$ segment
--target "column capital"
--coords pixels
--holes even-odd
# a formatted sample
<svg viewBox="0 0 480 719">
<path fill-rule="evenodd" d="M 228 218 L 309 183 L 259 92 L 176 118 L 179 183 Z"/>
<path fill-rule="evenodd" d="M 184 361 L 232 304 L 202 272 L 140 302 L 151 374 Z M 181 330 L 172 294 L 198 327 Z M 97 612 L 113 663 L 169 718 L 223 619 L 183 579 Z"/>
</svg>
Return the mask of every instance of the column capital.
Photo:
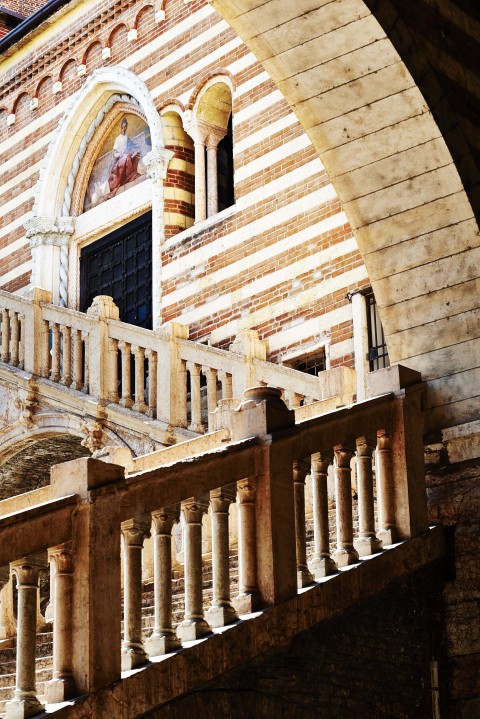
<svg viewBox="0 0 480 719">
<path fill-rule="evenodd" d="M 169 162 L 174 157 L 174 152 L 164 147 L 150 151 L 143 159 L 143 163 L 145 164 L 148 178 L 154 182 L 163 181 L 166 179 Z"/>
<path fill-rule="evenodd" d="M 311 468 L 313 472 L 322 473 L 327 473 L 329 465 L 333 463 L 333 451 L 321 451 L 311 455 Z"/>
<path fill-rule="evenodd" d="M 203 499 L 197 498 L 192 498 L 182 502 L 181 505 L 182 512 L 187 523 L 192 524 L 196 523 L 201 525 L 203 514 L 208 511 L 208 502 Z"/>
<path fill-rule="evenodd" d="M 362 456 L 371 457 L 374 450 L 376 446 L 376 439 L 372 436 L 362 436 L 356 438 L 356 444 L 357 456 Z"/>
<path fill-rule="evenodd" d="M 186 131 L 192 138 L 195 143 L 199 143 L 207 146 L 208 147 L 217 147 L 218 143 L 227 135 L 227 129 L 193 116 L 192 113 L 185 113 L 184 127 Z"/>
<path fill-rule="evenodd" d="M 38 588 L 38 579 L 40 571 L 46 571 L 48 567 L 47 563 L 39 556 L 28 556 L 10 563 L 11 571 L 15 574 L 17 581 L 17 586 Z"/>
<path fill-rule="evenodd" d="M 239 497 L 240 504 L 249 503 L 255 503 L 257 487 L 255 480 L 248 479 L 237 481 L 237 489 Z"/>
<path fill-rule="evenodd" d="M 143 516 L 140 518 L 132 519 L 122 522 L 121 527 L 121 531 L 126 545 L 129 546 L 143 547 L 143 543 L 146 538 L 150 536 L 150 524 L 151 526 L 150 516 Z"/>
<path fill-rule="evenodd" d="M 35 247 L 43 245 L 63 246 L 68 245 L 70 236 L 73 234 L 75 226 L 75 218 L 68 216 L 64 217 L 44 216 L 34 216 L 25 223 L 26 235 L 30 242 L 30 247 Z"/>
<path fill-rule="evenodd" d="M 354 455 L 354 451 L 350 447 L 343 445 L 336 445 L 334 448 L 334 454 L 336 463 L 338 468 L 350 468 L 350 464 L 351 460 Z"/>
<path fill-rule="evenodd" d="M 59 545 L 48 550 L 48 561 L 54 565 L 56 575 L 65 575 L 73 573 L 73 566 L 74 552 L 70 543 L 67 544 Z"/>
<path fill-rule="evenodd" d="M 174 507 L 164 508 L 152 512 L 151 516 L 155 535 L 163 535 L 167 534 L 170 535 L 174 524 L 179 521 L 180 511 L 178 506 Z"/>
<path fill-rule="evenodd" d="M 233 485 L 229 485 L 210 491 L 210 503 L 214 512 L 227 512 L 230 504 L 235 501 L 236 495 L 236 489 Z"/>
</svg>

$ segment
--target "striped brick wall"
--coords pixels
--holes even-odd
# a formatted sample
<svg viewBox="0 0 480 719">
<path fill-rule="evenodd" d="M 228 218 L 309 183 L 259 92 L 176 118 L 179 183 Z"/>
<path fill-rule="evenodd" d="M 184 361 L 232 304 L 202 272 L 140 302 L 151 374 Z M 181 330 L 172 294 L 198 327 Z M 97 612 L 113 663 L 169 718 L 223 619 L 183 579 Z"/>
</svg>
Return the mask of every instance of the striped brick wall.
<svg viewBox="0 0 480 719">
<path fill-rule="evenodd" d="M 24 51 L 17 63 L 4 63 L 0 93 L 0 206 L 0 290 L 25 291 L 30 284 L 31 256 L 23 225 L 31 212 L 41 163 L 71 95 L 77 91 L 96 67 L 119 64 L 135 73 L 145 82 L 159 112 L 166 108 L 163 118 L 166 145 L 174 152 L 165 184 L 165 240 L 162 261 L 162 320 L 189 324 L 192 338 L 227 347 L 240 328 L 255 328 L 269 343 L 270 359 L 280 360 L 295 348 L 307 349 L 323 338 L 331 338 L 331 364 L 353 364 L 351 308 L 346 297 L 347 292 L 370 284 L 357 245 L 327 174 L 307 136 L 263 68 L 219 15 L 203 0 L 166 0 L 164 21 L 156 22 L 154 8 L 147 3 L 119 2 L 89 3 L 75 23 L 58 22 L 57 33 L 50 33 L 36 53 Z M 191 107 L 204 82 L 216 75 L 230 77 L 233 87 L 233 126 L 235 206 L 194 227 L 193 143 L 182 127 L 181 113 Z M 110 58 L 102 60 L 102 49 L 110 47 Z M 128 41 L 130 30 L 137 29 L 137 40 Z M 86 74 L 80 77 L 76 67 L 86 64 Z M 53 86 L 60 81 L 63 89 L 54 95 Z"/>
</svg>

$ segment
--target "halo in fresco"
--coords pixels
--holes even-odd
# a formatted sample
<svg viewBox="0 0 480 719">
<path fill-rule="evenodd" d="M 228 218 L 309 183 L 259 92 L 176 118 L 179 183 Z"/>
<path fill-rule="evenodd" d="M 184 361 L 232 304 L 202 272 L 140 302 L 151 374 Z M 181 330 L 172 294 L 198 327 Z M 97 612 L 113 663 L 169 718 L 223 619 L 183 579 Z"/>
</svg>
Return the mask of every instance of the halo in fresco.
<svg viewBox="0 0 480 719">
<path fill-rule="evenodd" d="M 151 149 L 151 142 L 150 131 L 145 121 L 137 115 L 129 113 L 124 113 L 113 126 L 101 147 L 93 166 L 88 183 L 83 206 L 83 213 L 146 179 L 146 169 L 143 163 L 143 158 Z"/>
</svg>

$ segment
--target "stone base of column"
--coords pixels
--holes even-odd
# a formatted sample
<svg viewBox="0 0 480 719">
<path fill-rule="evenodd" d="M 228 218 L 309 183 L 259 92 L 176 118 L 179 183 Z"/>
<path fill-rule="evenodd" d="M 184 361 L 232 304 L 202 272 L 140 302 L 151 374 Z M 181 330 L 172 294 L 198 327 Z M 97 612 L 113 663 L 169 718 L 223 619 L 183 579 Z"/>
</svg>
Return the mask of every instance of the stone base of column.
<svg viewBox="0 0 480 719">
<path fill-rule="evenodd" d="M 382 551 L 383 547 L 382 542 L 375 537 L 360 537 L 354 541 L 354 547 L 358 553 L 359 557 L 366 556 L 370 556 L 374 554 Z"/>
<path fill-rule="evenodd" d="M 53 679 L 45 684 L 45 699 L 47 703 L 60 703 L 75 696 L 73 678 L 66 679 Z"/>
<path fill-rule="evenodd" d="M 208 609 L 206 613 L 206 617 L 211 627 L 222 627 L 236 622 L 239 618 L 236 610 L 230 605 L 226 605 L 224 606 L 213 606 Z"/>
<path fill-rule="evenodd" d="M 119 405 L 126 408 L 132 408 L 134 403 L 133 399 L 131 399 L 121 398 L 119 401 Z"/>
<path fill-rule="evenodd" d="M 297 588 L 300 589 L 311 585 L 315 582 L 314 577 L 307 567 L 299 569 L 297 567 Z"/>
<path fill-rule="evenodd" d="M 211 633 L 211 626 L 203 619 L 186 619 L 179 624 L 177 628 L 177 635 L 182 642 L 195 640 L 203 637 Z"/>
<path fill-rule="evenodd" d="M 387 529 L 380 530 L 377 534 L 378 539 L 382 544 L 384 546 L 394 544 L 397 540 L 397 534 L 395 528 Z"/>
<path fill-rule="evenodd" d="M 261 609 L 262 605 L 258 596 L 256 593 L 243 593 L 234 598 L 232 602 L 233 605 L 238 614 L 238 615 L 249 614 L 257 611 Z"/>
<path fill-rule="evenodd" d="M 141 648 L 123 647 L 121 651 L 121 671 L 129 671 L 143 665 L 148 661 L 148 657 L 145 651 Z"/>
<path fill-rule="evenodd" d="M 146 649 L 150 657 L 151 656 L 158 656 L 166 654 L 181 648 L 181 643 L 173 630 L 169 633 L 165 632 L 151 635 L 146 641 Z"/>
<path fill-rule="evenodd" d="M 346 548 L 334 551 L 334 558 L 338 568 L 348 566 L 357 563 L 359 560 L 359 556 L 356 550 L 352 547 L 353 548 Z"/>
<path fill-rule="evenodd" d="M 337 566 L 335 562 L 332 558 L 328 557 L 323 557 L 312 560 L 309 564 L 309 568 L 313 575 L 317 580 L 321 578 L 335 574 L 337 571 Z"/>
<path fill-rule="evenodd" d="M 200 423 L 196 423 L 194 424 L 190 424 L 188 427 L 189 430 L 195 432 L 199 434 L 204 434 L 205 430 L 202 424 Z"/>
<path fill-rule="evenodd" d="M 31 696 L 26 696 L 21 699 L 14 699 L 7 702 L 5 706 L 7 719 L 25 719 L 36 715 L 45 710 L 45 707 L 39 701 L 35 695 Z"/>
<path fill-rule="evenodd" d="M 143 402 L 138 402 L 140 403 L 134 403 L 132 407 L 132 410 L 145 414 L 146 414 L 148 410 L 148 406 L 147 404 Z"/>
</svg>

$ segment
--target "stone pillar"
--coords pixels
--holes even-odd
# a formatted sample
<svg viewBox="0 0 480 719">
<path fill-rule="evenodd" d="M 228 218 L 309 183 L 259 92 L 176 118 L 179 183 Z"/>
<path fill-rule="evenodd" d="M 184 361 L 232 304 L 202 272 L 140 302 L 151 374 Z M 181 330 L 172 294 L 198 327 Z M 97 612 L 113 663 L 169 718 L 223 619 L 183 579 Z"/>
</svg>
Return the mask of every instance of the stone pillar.
<svg viewBox="0 0 480 719">
<path fill-rule="evenodd" d="M 329 522 L 328 507 L 328 487 L 327 482 L 328 468 L 332 461 L 332 454 L 320 452 L 311 456 L 312 503 L 313 507 L 314 531 L 314 557 L 309 567 L 316 579 L 331 575 L 337 571 L 337 567 L 330 555 Z"/>
<path fill-rule="evenodd" d="M 239 595 L 235 598 L 234 605 L 239 614 L 251 613 L 260 607 L 257 583 L 257 548 L 256 525 L 256 484 L 254 479 L 246 479 L 237 483 L 238 499 L 238 554 L 239 576 Z"/>
<path fill-rule="evenodd" d="M 360 291 L 348 295 L 351 301 L 352 309 L 353 331 L 353 339 L 355 363 L 355 368 L 357 380 L 357 401 L 361 401 L 365 399 L 367 395 L 366 384 L 367 380 L 367 376 L 370 370 L 368 355 L 369 346 L 368 337 L 368 329 L 366 300 L 364 294 Z"/>
<path fill-rule="evenodd" d="M 185 618 L 177 628 L 177 634 L 182 641 L 189 641 L 197 639 L 211 632 L 211 626 L 205 621 L 203 609 L 202 576 L 202 516 L 208 509 L 208 503 L 199 499 L 192 499 L 182 502 L 181 506 L 184 519 L 184 556 L 185 578 Z"/>
<path fill-rule="evenodd" d="M 179 520 L 179 510 L 161 509 L 152 513 L 154 550 L 154 609 L 155 613 L 153 634 L 147 639 L 146 647 L 150 656 L 162 655 L 179 648 L 180 643 L 172 626 L 172 570 L 171 541 L 173 524 Z"/>
<path fill-rule="evenodd" d="M 235 489 L 224 487 L 210 492 L 210 498 L 212 529 L 212 559 L 213 581 L 213 598 L 211 607 L 207 611 L 206 617 L 212 627 L 224 626 L 238 620 L 238 615 L 230 602 L 230 584 L 229 531 L 229 506 L 235 499 Z"/>
<path fill-rule="evenodd" d="M 143 159 L 152 188 L 152 276 L 155 280 L 152 289 L 152 306 L 153 330 L 159 329 L 162 324 L 162 297 L 161 293 L 162 283 L 162 270 L 161 253 L 165 236 L 164 225 L 164 184 L 167 174 L 169 163 L 175 153 L 163 147 L 150 151 Z"/>
<path fill-rule="evenodd" d="M 87 342 L 85 346 L 85 355 L 87 360 L 89 393 L 102 401 L 108 401 L 111 390 L 110 364 L 110 355 L 112 351 L 112 341 L 109 336 L 108 320 L 119 320 L 119 310 L 110 296 L 98 296 L 93 299 L 91 306 L 87 310 L 87 317 L 92 320 Z"/>
<path fill-rule="evenodd" d="M 74 217 L 34 217 L 25 223 L 26 235 L 30 242 L 33 263 L 32 284 L 38 287 L 43 287 L 52 293 L 54 303 L 63 306 L 67 306 L 68 277 L 68 247 L 70 238 L 74 231 Z"/>
<path fill-rule="evenodd" d="M 51 499 L 61 498 L 69 494 L 78 494 L 81 499 L 72 518 L 72 532 L 75 539 L 75 570 L 73 574 L 72 615 L 73 638 L 72 645 L 72 673 L 78 695 L 89 694 L 121 678 L 121 637 L 120 512 L 122 495 L 126 490 L 124 482 L 124 468 L 88 457 L 56 465 L 51 470 Z"/>
<path fill-rule="evenodd" d="M 294 492 L 295 514 L 296 552 L 297 570 L 297 583 L 299 589 L 310 585 L 314 582 L 314 578 L 307 566 L 306 545 L 305 508 L 305 479 L 308 469 L 300 461 L 296 460 L 293 464 L 293 476 Z"/>
<path fill-rule="evenodd" d="M 211 128 L 206 140 L 207 158 L 207 216 L 210 217 L 218 212 L 218 187 L 217 164 L 217 149 L 219 142 L 226 136 L 226 130 L 219 128 Z"/>
<path fill-rule="evenodd" d="M 336 445 L 334 449 L 335 462 L 334 467 L 336 495 L 337 548 L 334 555 L 338 568 L 356 563 L 359 559 L 358 554 L 353 545 L 352 500 L 351 469 L 350 463 L 354 453 L 348 448 L 343 445 Z"/>
<path fill-rule="evenodd" d="M 8 565 L 0 568 L 0 639 L 5 639 L 16 635 L 16 625 L 14 616 L 13 599 L 13 589 L 10 574 L 10 568 Z"/>
<path fill-rule="evenodd" d="M 40 570 L 46 570 L 46 565 L 36 557 L 26 557 L 11 564 L 11 568 L 17 579 L 18 600 L 17 621 L 16 674 L 16 684 L 14 698 L 6 704 L 6 719 L 22 719 L 33 716 L 43 711 L 44 707 L 39 701 L 36 694 L 36 686 L 35 665 L 37 608 L 39 587 L 38 583 Z"/>
<path fill-rule="evenodd" d="M 1 358 L 2 362 L 9 364 L 10 358 L 10 314 L 8 309 L 3 309 L 1 315 L 2 313 L 2 339 Z"/>
<path fill-rule="evenodd" d="M 358 536 L 354 543 L 354 546 L 360 556 L 367 556 L 378 552 L 382 550 L 382 543 L 377 539 L 375 531 L 374 501 L 373 484 L 372 458 L 374 447 L 374 442 L 370 441 L 367 437 L 359 437 L 356 441 L 357 454 L 356 452 L 357 476 L 359 531 Z"/>
<path fill-rule="evenodd" d="M 146 537 L 150 536 L 150 518 L 144 517 L 140 519 L 134 519 L 123 522 L 121 528 L 123 539 L 124 580 L 124 639 L 122 645 L 122 671 L 128 671 L 144 664 L 148 659 L 143 645 L 142 632 L 142 556 L 143 544 Z"/>
<path fill-rule="evenodd" d="M 73 579 L 73 552 L 70 545 L 62 545 L 49 550 L 48 557 L 53 570 L 51 577 L 51 593 L 53 601 L 53 679 L 46 684 L 45 695 L 47 703 L 63 702 L 75 695 L 72 668 L 72 601 Z"/>
<path fill-rule="evenodd" d="M 384 430 L 377 432 L 376 465 L 378 509 L 379 521 L 379 531 L 378 536 L 382 543 L 386 545 L 394 543 L 397 539 L 395 520 L 395 505 L 394 486 L 392 469 L 391 438 Z"/>
</svg>

